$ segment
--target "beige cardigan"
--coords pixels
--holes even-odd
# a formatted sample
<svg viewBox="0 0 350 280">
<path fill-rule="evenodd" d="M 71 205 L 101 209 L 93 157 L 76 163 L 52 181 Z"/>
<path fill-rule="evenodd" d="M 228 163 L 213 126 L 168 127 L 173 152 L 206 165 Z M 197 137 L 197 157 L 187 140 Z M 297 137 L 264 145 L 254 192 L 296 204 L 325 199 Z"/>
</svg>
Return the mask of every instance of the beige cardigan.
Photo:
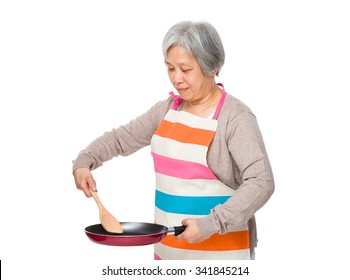
<svg viewBox="0 0 350 280">
<path fill-rule="evenodd" d="M 257 244 L 257 237 L 254 213 L 266 203 L 274 191 L 274 182 L 271 168 L 260 131 L 255 117 L 249 108 L 243 103 L 228 93 L 218 119 L 218 126 L 214 139 L 209 148 L 207 157 L 208 165 L 216 176 L 225 184 L 236 190 L 235 194 L 223 204 L 215 207 L 208 216 L 197 219 L 197 223 L 202 234 L 207 237 L 216 232 L 223 233 L 227 232 L 227 225 L 240 225 L 247 222 L 249 227 L 250 235 L 251 253 Z M 172 106 L 174 100 L 170 97 L 166 100 L 157 103 L 145 113 L 127 124 L 106 133 L 92 142 L 86 149 L 82 150 L 73 162 L 73 170 L 86 166 L 92 170 L 97 168 L 105 162 L 117 156 L 127 156 L 150 144 L 151 139 L 155 131 L 167 112 Z"/>
</svg>

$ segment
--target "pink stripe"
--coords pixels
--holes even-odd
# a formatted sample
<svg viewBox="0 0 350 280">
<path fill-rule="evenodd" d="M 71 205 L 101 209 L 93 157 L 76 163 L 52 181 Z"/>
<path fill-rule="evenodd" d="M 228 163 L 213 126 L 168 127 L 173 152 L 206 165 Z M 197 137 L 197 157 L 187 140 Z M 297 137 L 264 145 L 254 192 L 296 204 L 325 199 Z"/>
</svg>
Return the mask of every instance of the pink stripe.
<svg viewBox="0 0 350 280">
<path fill-rule="evenodd" d="M 161 259 L 158 255 L 154 253 L 154 260 L 161 260 Z"/>
<path fill-rule="evenodd" d="M 210 169 L 206 166 L 198 163 L 181 160 L 175 159 L 152 153 L 154 161 L 155 171 L 158 173 L 169 176 L 184 179 L 200 179 L 217 180 L 217 178 Z"/>
</svg>

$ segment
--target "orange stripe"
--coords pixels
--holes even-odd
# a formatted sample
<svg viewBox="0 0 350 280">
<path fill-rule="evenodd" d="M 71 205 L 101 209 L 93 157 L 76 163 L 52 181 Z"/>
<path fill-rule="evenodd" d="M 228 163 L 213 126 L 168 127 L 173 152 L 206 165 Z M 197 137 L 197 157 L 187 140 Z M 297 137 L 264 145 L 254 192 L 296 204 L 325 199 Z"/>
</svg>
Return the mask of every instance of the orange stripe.
<svg viewBox="0 0 350 280">
<path fill-rule="evenodd" d="M 230 232 L 223 235 L 220 235 L 217 233 L 213 235 L 208 239 L 200 243 L 194 243 L 190 244 L 185 241 L 176 241 L 176 237 L 172 235 L 167 235 L 165 239 L 161 243 L 167 246 L 174 248 L 193 250 L 217 251 L 238 250 L 247 249 L 250 247 L 249 236 L 249 231 L 240 231 L 236 232 Z"/>
<path fill-rule="evenodd" d="M 214 136 L 214 131 L 196 128 L 190 127 L 180 123 L 173 123 L 166 120 L 163 120 L 160 125 L 158 130 L 154 133 L 162 137 L 168 138 L 184 143 L 199 144 L 197 145 L 209 146 Z"/>
</svg>

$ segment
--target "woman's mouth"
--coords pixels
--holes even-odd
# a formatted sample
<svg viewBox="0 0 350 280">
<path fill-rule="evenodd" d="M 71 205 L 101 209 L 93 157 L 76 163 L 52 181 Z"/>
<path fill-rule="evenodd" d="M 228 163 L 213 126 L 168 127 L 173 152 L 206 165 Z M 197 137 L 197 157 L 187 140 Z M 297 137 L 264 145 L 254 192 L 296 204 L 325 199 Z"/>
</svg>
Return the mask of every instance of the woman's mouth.
<svg viewBox="0 0 350 280">
<path fill-rule="evenodd" d="M 178 88 L 176 89 L 179 94 L 180 94 L 186 91 L 188 89 L 186 88 Z"/>
</svg>

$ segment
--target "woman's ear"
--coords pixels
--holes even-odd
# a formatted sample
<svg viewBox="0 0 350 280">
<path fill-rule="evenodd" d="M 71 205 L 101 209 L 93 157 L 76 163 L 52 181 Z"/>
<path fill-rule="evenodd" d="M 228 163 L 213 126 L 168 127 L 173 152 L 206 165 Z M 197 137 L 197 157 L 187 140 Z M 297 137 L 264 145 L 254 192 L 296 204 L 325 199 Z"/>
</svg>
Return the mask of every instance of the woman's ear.
<svg viewBox="0 0 350 280">
<path fill-rule="evenodd" d="M 218 72 L 217 68 L 216 70 L 213 71 L 211 75 L 213 78 Z"/>
</svg>

